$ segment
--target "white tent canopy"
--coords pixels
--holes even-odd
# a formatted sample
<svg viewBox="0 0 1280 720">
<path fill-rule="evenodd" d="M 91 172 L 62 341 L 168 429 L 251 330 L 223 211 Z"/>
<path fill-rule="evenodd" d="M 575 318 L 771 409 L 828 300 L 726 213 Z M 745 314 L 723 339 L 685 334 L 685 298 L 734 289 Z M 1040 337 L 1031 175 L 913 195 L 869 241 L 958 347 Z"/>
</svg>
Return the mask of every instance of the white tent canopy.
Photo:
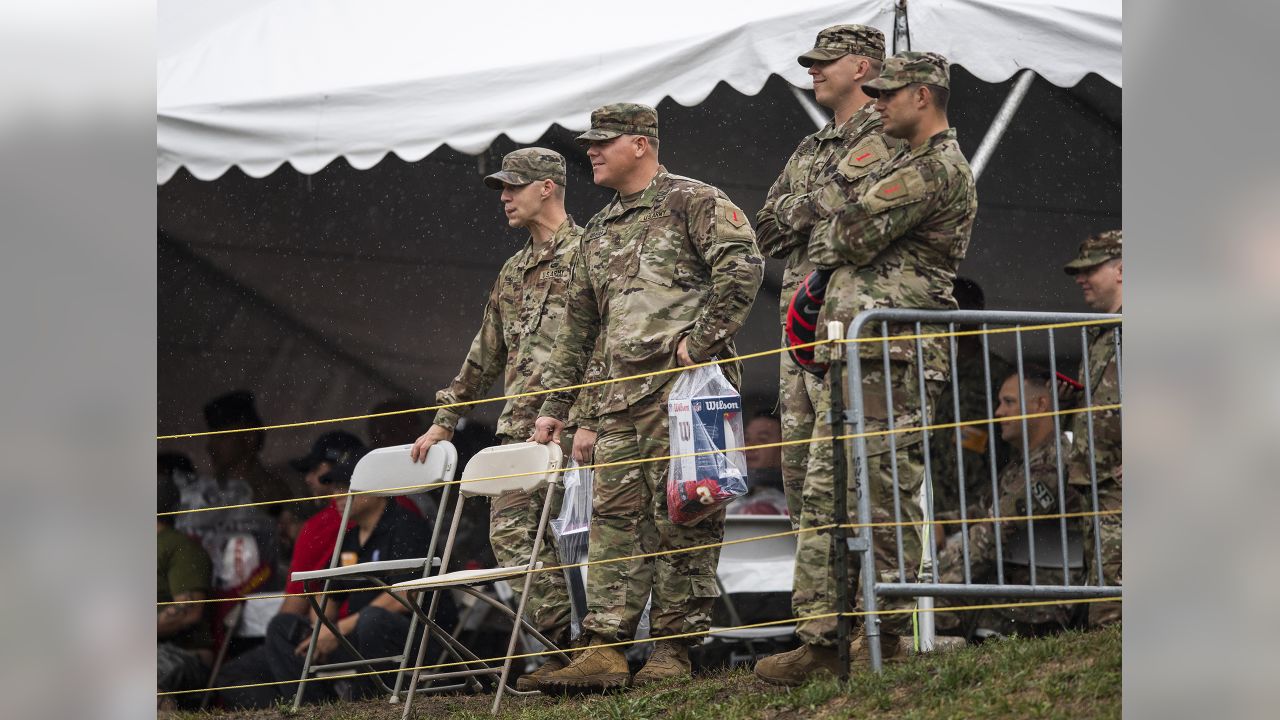
<svg viewBox="0 0 1280 720">
<path fill-rule="evenodd" d="M 286 161 L 303 174 L 315 173 L 341 155 L 359 170 L 374 166 L 390 151 L 413 163 L 445 144 L 467 153 L 481 152 L 501 133 L 524 144 L 539 139 L 552 124 L 585 129 L 592 108 L 622 99 L 656 105 L 667 95 L 684 106 L 702 102 L 721 80 L 747 96 L 758 93 L 772 73 L 804 88 L 810 83 L 795 58 L 823 26 L 847 22 L 871 24 L 893 37 L 894 0 L 703 0 L 651 0 L 641 9 L 587 11 L 503 0 L 469 3 L 339 0 L 161 0 L 159 5 L 157 181 L 166 183 L 181 166 L 203 181 L 216 179 L 234 164 L 253 177 L 265 177 Z M 998 82 L 1027 67 L 1061 88 L 1071 86 L 1092 71 L 1118 87 L 1121 83 L 1121 2 L 1115 0 L 909 0 L 907 14 L 912 48 L 938 51 L 983 81 Z"/>
</svg>

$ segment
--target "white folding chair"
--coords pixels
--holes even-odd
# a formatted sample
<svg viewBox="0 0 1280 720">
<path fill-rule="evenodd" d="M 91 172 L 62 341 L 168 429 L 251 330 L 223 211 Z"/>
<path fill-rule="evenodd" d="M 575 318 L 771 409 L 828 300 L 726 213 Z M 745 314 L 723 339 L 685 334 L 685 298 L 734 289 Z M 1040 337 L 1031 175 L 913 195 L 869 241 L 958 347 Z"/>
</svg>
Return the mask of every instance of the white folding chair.
<svg viewBox="0 0 1280 720">
<path fill-rule="evenodd" d="M 721 597 L 733 626 L 744 624 L 732 596 L 739 593 L 792 592 L 796 545 L 795 534 L 722 546 L 717 570 L 717 579 L 722 593 Z M 724 542 L 774 535 L 791 530 L 791 520 L 785 515 L 726 515 Z M 757 655 L 754 642 L 790 638 L 796 625 L 786 624 L 733 630 L 713 627 L 707 641 L 717 638 L 742 642 L 747 646 L 750 656 L 731 655 L 730 660 L 733 665 Z"/>
<path fill-rule="evenodd" d="M 359 579 L 386 587 L 385 577 L 421 570 L 423 577 L 429 577 L 433 568 L 441 565 L 435 554 L 451 486 L 445 484 L 426 556 L 421 558 L 378 561 L 342 566 L 338 563 L 348 523 L 353 495 L 347 497 L 329 568 L 322 570 L 292 573 L 291 579 L 302 582 L 306 592 L 309 583 L 324 580 L 324 591 L 319 600 L 313 595 L 307 598 L 320 621 L 314 626 L 293 708 L 296 712 L 301 702 L 306 681 L 311 675 L 321 676 L 361 667 L 374 671 L 377 664 L 399 662 L 400 668 L 394 689 L 386 685 L 378 674 L 369 676 L 395 703 L 400 693 L 401 681 L 419 621 L 433 627 L 436 601 L 433 597 L 430 614 L 425 615 L 415 609 L 401 655 L 378 658 L 363 658 L 326 615 L 331 584 L 334 579 Z M 425 463 L 414 463 L 409 453 L 412 444 L 374 449 L 359 460 L 351 476 L 350 491 L 387 497 L 425 492 L 453 480 L 457 464 L 457 450 L 451 443 L 444 441 L 431 446 Z M 341 644 L 356 660 L 313 666 L 313 654 L 322 623 L 330 628 Z"/>
<path fill-rule="evenodd" d="M 529 695 L 506 686 L 519 633 L 525 631 L 553 651 L 561 651 L 523 617 L 535 571 L 543 566 L 537 560 L 547 529 L 554 492 L 548 487 L 528 563 L 516 566 L 457 571 L 394 584 L 392 588 L 399 591 L 440 592 L 450 589 L 460 590 L 511 618 L 512 628 L 505 660 L 500 668 L 487 667 L 427 673 L 421 671 L 431 630 L 441 631 L 429 625 L 419 644 L 417 659 L 408 687 L 403 717 L 408 718 L 413 697 L 419 682 L 458 677 L 499 676 L 492 711 L 496 715 L 505 691 Z M 459 497 L 441 561 L 443 567 L 447 567 L 451 557 L 464 503 L 468 498 L 479 496 L 495 498 L 506 492 L 519 489 L 532 494 L 541 488 L 558 482 L 563 452 L 557 444 L 520 443 L 487 448 L 476 454 L 467 464 L 459 488 Z M 523 591 L 515 611 L 476 587 L 502 580 L 512 580 L 523 576 Z"/>
</svg>

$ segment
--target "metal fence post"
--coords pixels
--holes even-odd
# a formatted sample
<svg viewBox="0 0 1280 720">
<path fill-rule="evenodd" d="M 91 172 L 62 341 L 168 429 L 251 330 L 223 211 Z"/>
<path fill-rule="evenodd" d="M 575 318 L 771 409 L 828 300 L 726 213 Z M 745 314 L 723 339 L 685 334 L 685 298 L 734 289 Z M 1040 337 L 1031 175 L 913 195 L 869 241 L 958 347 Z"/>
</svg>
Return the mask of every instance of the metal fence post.
<svg viewBox="0 0 1280 720">
<path fill-rule="evenodd" d="M 860 526 L 857 539 L 861 560 L 860 574 L 864 616 L 863 631 L 872 671 L 879 672 L 882 666 L 882 660 L 875 588 L 877 575 L 874 558 L 874 541 L 872 532 L 867 459 L 865 412 L 865 401 L 862 390 L 863 381 L 860 355 L 856 346 L 863 324 L 861 315 L 851 323 L 847 337 L 855 346 L 850 350 L 854 360 L 848 363 L 848 383 L 855 428 L 855 460 L 858 522 Z"/>
<path fill-rule="evenodd" d="M 838 653 L 841 681 L 848 680 L 850 661 L 849 651 L 851 622 L 849 598 L 848 557 L 848 509 L 847 502 L 848 480 L 844 438 L 846 423 L 844 409 L 842 379 L 845 350 L 842 346 L 843 328 L 839 322 L 833 322 L 828 324 L 828 337 L 832 342 L 830 346 L 829 383 L 831 398 L 831 415 L 829 424 L 832 429 L 834 497 L 833 515 L 836 525 L 832 532 L 835 591 L 835 605 L 837 609 L 837 631 Z"/>
</svg>

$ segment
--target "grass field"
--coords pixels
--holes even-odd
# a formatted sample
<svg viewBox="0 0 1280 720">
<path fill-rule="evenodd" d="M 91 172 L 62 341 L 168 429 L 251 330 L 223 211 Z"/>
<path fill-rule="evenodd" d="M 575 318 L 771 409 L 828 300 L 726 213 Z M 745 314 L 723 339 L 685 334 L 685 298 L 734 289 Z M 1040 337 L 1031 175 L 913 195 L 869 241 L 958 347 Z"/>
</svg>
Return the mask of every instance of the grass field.
<svg viewBox="0 0 1280 720">
<path fill-rule="evenodd" d="M 756 680 L 749 670 L 741 669 L 695 678 L 691 683 L 668 683 L 606 696 L 509 698 L 499 717 L 514 720 L 688 720 L 706 718 L 721 720 L 825 718 L 1119 718 L 1121 713 L 1121 635 L 1119 627 L 1085 633 L 1076 632 L 1036 639 L 1004 639 L 890 666 L 879 676 L 860 670 L 845 685 L 833 679 L 818 679 L 796 689 L 779 688 Z M 492 696 L 423 697 L 415 701 L 414 717 L 477 720 L 487 718 Z M 375 701 L 304 707 L 297 716 L 322 720 L 390 720 L 400 717 L 400 707 Z M 168 713 L 161 716 L 175 720 L 227 720 L 238 717 L 259 720 L 288 716 L 284 709 L 249 712 Z"/>
</svg>

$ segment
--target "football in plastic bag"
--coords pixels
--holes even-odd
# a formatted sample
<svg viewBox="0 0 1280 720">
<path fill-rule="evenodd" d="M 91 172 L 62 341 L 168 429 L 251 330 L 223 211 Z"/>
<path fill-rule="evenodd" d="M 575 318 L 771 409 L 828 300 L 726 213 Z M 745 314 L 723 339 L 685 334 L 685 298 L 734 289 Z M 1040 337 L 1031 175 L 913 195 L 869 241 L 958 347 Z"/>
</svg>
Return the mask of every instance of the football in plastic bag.
<svg viewBox="0 0 1280 720">
<path fill-rule="evenodd" d="M 668 399 L 668 408 L 672 456 L 679 456 L 671 460 L 667 486 L 668 516 L 676 524 L 693 525 L 747 492 L 745 455 L 741 449 L 743 443 L 742 404 L 740 396 L 717 366 L 688 369 L 679 376 Z"/>
</svg>

